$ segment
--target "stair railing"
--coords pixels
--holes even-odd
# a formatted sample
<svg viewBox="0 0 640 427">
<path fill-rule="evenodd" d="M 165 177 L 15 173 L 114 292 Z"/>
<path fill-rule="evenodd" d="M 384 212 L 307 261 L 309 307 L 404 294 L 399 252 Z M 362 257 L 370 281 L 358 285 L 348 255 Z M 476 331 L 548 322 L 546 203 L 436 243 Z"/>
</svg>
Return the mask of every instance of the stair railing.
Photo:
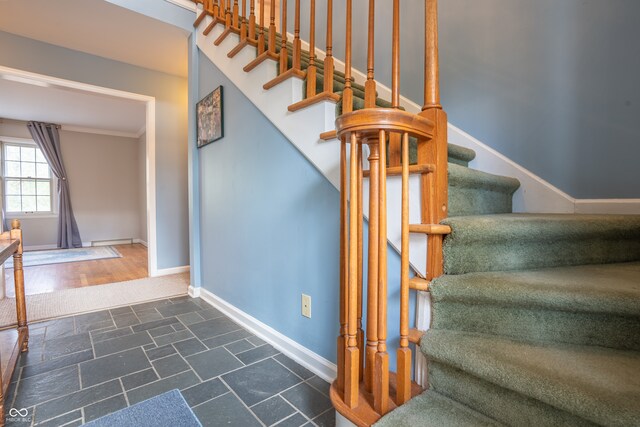
<svg viewBox="0 0 640 427">
<path fill-rule="evenodd" d="M 238 26 L 241 41 L 228 55 L 233 56 L 249 43 L 257 48 L 258 57 L 244 68 L 249 71 L 267 58 L 276 61 L 280 75 L 263 86 L 268 89 L 291 77 L 306 78 L 306 99 L 288 107 L 291 112 L 323 100 L 342 101 L 342 114 L 336 119 L 336 131 L 323 133 L 322 138 L 337 137 L 340 141 L 340 291 L 337 377 L 331 388 L 331 399 L 337 410 L 357 425 L 369 425 L 422 390 L 412 379 L 412 344 L 418 344 L 422 332 L 412 328 L 409 317 L 410 291 L 428 291 L 431 280 L 443 274 L 443 238 L 451 229 L 439 223 L 447 216 L 447 117 L 440 104 L 438 65 L 438 33 L 437 0 L 425 0 L 424 104 L 419 115 L 406 112 L 400 107 L 400 0 L 392 0 L 391 108 L 378 108 L 374 67 L 375 43 L 375 0 L 369 0 L 367 34 L 367 72 L 364 84 L 364 110 L 353 111 L 352 40 L 353 0 L 345 0 L 346 7 L 344 87 L 340 98 L 333 90 L 333 0 L 327 0 L 327 27 L 323 90 L 316 95 L 317 70 L 315 48 L 315 0 L 309 0 L 309 62 L 306 72 L 301 69 L 300 0 L 295 0 L 294 35 L 292 46 L 288 45 L 286 0 L 282 0 L 280 53 L 276 52 L 275 3 L 270 3 L 269 45 L 265 47 L 264 0 L 260 0 L 260 25 L 255 29 L 255 0 L 250 0 L 250 12 L 248 20 L 243 16 L 231 21 L 230 27 Z M 390 370 L 387 348 L 387 176 L 401 175 L 401 224 L 400 335 L 395 373 Z M 424 234 L 427 240 L 426 277 L 411 276 L 409 237 L 411 233 Z M 369 179 L 369 202 L 367 262 L 367 301 L 363 301 L 363 262 L 365 254 L 363 244 L 363 179 Z M 420 174 L 421 224 L 409 224 L 409 174 Z M 216 5 L 220 11 L 225 7 L 225 0 L 204 0 L 204 10 L 216 17 Z M 411 137 L 417 140 L 417 164 L 409 165 L 409 145 Z M 364 145 L 368 147 L 368 170 L 363 170 Z M 248 33 L 243 41 L 242 24 L 246 19 Z M 365 331 L 362 320 L 365 309 L 367 320 Z M 246 12 L 244 0 L 241 15 Z M 197 19 L 204 19 L 203 12 Z"/>
</svg>

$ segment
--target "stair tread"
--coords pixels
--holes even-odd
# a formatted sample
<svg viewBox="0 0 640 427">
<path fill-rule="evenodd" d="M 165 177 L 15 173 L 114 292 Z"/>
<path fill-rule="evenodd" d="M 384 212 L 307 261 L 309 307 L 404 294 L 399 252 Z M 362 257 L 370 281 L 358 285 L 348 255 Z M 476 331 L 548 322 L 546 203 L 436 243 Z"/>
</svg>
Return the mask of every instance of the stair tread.
<svg viewBox="0 0 640 427">
<path fill-rule="evenodd" d="M 432 390 L 428 390 L 412 399 L 401 407 L 389 413 L 378 421 L 374 426 L 381 427 L 411 427 L 422 426 L 429 427 L 454 426 L 461 427 L 500 426 L 503 425 L 447 397 Z"/>
<path fill-rule="evenodd" d="M 450 217 L 441 222 L 452 227 L 452 232 L 444 241 L 445 269 L 446 274 L 461 274 L 480 271 L 525 270 L 561 266 L 628 262 L 640 260 L 640 215 L 592 215 L 570 214 L 526 214 L 519 213 Z"/>
<path fill-rule="evenodd" d="M 484 304 L 535 307 L 558 310 L 640 316 L 640 261 L 629 263 L 599 264 L 518 271 L 478 272 L 456 275 L 445 275 L 433 280 L 431 286 L 432 297 L 436 302 L 445 301 L 472 302 Z"/>
<path fill-rule="evenodd" d="M 495 336 L 457 331 L 432 329 L 426 332 L 421 341 L 421 350 L 432 359 L 462 370 L 482 379 L 598 423 L 609 425 L 633 425 L 640 417 L 640 375 L 640 356 L 638 352 L 615 350 L 592 346 L 571 345 L 555 343 L 526 343 Z"/>
<path fill-rule="evenodd" d="M 520 187 L 520 183 L 518 179 L 510 177 L 488 173 L 456 164 L 448 164 L 449 185 L 454 186 L 463 186 L 471 188 L 476 188 L 501 192 L 511 195 Z"/>
</svg>

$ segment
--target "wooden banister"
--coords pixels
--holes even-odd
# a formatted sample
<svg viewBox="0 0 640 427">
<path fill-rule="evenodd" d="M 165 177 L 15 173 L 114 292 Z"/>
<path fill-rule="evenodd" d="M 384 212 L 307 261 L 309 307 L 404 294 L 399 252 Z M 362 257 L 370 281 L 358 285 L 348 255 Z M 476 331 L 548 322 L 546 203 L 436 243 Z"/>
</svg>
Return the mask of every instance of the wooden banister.
<svg viewBox="0 0 640 427">
<path fill-rule="evenodd" d="M 234 0 L 232 7 L 231 5 L 231 1 L 227 0 L 227 5 L 225 13 L 225 29 L 220 35 L 214 42 L 216 46 L 220 45 L 226 38 L 230 34 L 240 34 L 240 31 L 238 15 L 238 0 Z"/>
<path fill-rule="evenodd" d="M 295 10 L 294 37 L 292 51 L 292 67 L 287 70 L 288 64 L 287 33 L 286 29 L 287 23 L 287 0 L 282 0 L 282 18 L 281 33 L 282 40 L 279 59 L 280 74 L 276 77 L 263 85 L 263 89 L 267 90 L 292 77 L 296 77 L 301 79 L 305 77 L 306 73 L 301 70 L 301 52 L 300 29 L 300 0 L 295 0 Z"/>
<path fill-rule="evenodd" d="M 245 47 L 249 45 L 257 46 L 256 31 L 255 4 L 255 0 L 250 0 L 250 11 L 248 20 L 245 24 L 245 19 L 243 19 L 241 24 L 240 31 L 241 41 L 226 55 L 230 58 L 234 57 L 238 53 Z M 242 26 L 244 23 L 246 28 L 246 36 L 243 37 L 243 33 Z M 243 14 L 245 10 L 244 1 L 243 1 Z"/>
<path fill-rule="evenodd" d="M 279 62 L 280 58 L 276 51 L 275 6 L 275 0 L 272 0 L 270 4 L 270 14 L 269 39 L 267 49 L 265 49 L 264 22 L 264 0 L 260 0 L 261 8 L 260 24 L 258 42 L 258 56 L 243 68 L 244 72 L 249 72 L 263 62 L 268 59 Z"/>
<path fill-rule="evenodd" d="M 315 63 L 315 30 L 310 33 L 310 52 L 309 65 L 307 69 L 307 84 L 306 99 L 289 106 L 289 111 L 295 111 L 321 101 L 330 101 L 337 102 L 340 96 L 333 91 L 334 75 L 334 59 L 332 53 L 333 15 L 333 0 L 327 0 L 326 41 L 326 55 L 323 64 L 323 91 L 316 94 L 317 90 L 316 84 L 317 67 Z M 315 28 L 315 20 L 313 11 L 315 7 L 315 0 L 312 0 L 311 28 Z"/>
<path fill-rule="evenodd" d="M 431 280 L 443 274 L 443 239 L 453 230 L 441 222 L 448 214 L 447 117 L 440 104 L 438 58 L 437 0 L 425 0 L 424 105 L 418 115 L 401 110 L 401 79 L 400 0 L 389 2 L 392 25 L 390 62 L 391 66 L 391 108 L 377 108 L 375 72 L 375 0 L 368 0 L 366 75 L 363 110 L 353 111 L 354 83 L 352 69 L 354 54 L 352 43 L 353 23 L 353 0 L 345 0 L 345 52 L 344 87 L 341 95 L 342 113 L 336 120 L 336 130 L 324 132 L 322 138 L 339 140 L 340 149 L 340 296 L 337 373 L 330 395 L 337 410 L 358 425 L 372 425 L 383 415 L 406 402 L 421 389 L 411 380 L 412 344 L 418 344 L 423 332 L 410 326 L 410 291 L 428 292 Z M 276 43 L 277 7 L 274 0 L 269 5 L 269 25 L 265 28 L 265 0 L 259 0 L 260 25 L 256 26 L 255 0 L 234 0 L 197 0 L 203 3 L 203 18 L 208 14 L 214 18 L 205 31 L 209 31 L 218 23 L 225 23 L 223 34 L 238 33 L 241 41 L 227 56 L 232 57 L 248 44 L 257 48 L 257 57 L 243 68 L 248 72 L 267 59 L 277 61 L 278 76 L 262 86 L 267 90 L 291 77 L 306 78 L 305 99 L 288 107 L 289 111 L 295 111 L 322 100 L 339 101 L 341 97 L 333 91 L 335 76 L 333 49 L 333 0 L 326 0 L 326 54 L 321 65 L 316 56 L 316 0 L 308 0 L 310 15 L 301 17 L 301 0 L 295 0 L 294 35 L 290 49 L 287 27 L 288 21 L 287 0 L 281 0 L 280 43 Z M 387 337 L 388 293 L 387 272 L 387 177 L 401 176 L 400 333 L 396 357 L 395 373 L 390 370 Z M 423 276 L 410 277 L 410 233 L 421 233 L 427 241 L 427 269 Z M 409 178 L 411 174 L 420 174 L 420 224 L 409 224 Z M 307 71 L 302 70 L 301 19 L 309 19 L 309 50 Z M 368 245 L 364 248 L 363 179 L 368 179 Z M 417 140 L 417 163 L 409 165 L 409 140 Z M 364 145 L 368 146 L 368 170 L 363 170 Z M 318 93 L 317 76 L 320 71 L 323 75 L 322 91 Z M 358 97 L 363 96 L 361 89 L 357 89 Z"/>
</svg>

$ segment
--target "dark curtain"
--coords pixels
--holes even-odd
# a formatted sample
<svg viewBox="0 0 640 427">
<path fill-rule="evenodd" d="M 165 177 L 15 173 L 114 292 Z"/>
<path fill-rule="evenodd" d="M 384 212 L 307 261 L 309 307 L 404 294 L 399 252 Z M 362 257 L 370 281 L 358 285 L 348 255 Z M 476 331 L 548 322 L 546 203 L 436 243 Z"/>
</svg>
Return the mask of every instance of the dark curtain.
<svg viewBox="0 0 640 427">
<path fill-rule="evenodd" d="M 82 242 L 76 221 L 74 217 L 72 208 L 68 181 L 62 158 L 59 134 L 57 125 L 53 124 L 30 121 L 27 126 L 34 140 L 46 159 L 53 173 L 58 179 L 58 195 L 59 209 L 58 232 L 58 248 L 75 248 L 82 247 Z"/>
</svg>

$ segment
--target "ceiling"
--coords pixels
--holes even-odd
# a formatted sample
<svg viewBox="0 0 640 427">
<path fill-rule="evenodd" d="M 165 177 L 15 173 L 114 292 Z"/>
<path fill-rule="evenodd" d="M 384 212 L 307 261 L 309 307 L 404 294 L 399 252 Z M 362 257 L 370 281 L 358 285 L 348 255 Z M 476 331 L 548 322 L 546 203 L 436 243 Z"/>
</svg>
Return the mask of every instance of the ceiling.
<svg viewBox="0 0 640 427">
<path fill-rule="evenodd" d="M 131 11 L 102 0 L 0 0 L 0 30 L 36 40 L 170 74 L 187 77 L 188 57 L 187 34 L 179 28 Z M 119 134 L 137 135 L 144 127 L 146 111 L 144 102 L 120 98 L 48 84 L 28 79 L 21 82 L 6 79 L 6 75 L 0 72 L 0 118 L 19 120 L 31 120 L 51 122 L 66 126 Z"/>
<path fill-rule="evenodd" d="M 44 87 L 26 83 L 11 81 L 0 76 L 0 118 L 29 121 L 30 120 L 50 122 L 63 125 L 101 132 L 109 132 L 135 135 L 144 129 L 146 114 L 146 106 L 144 102 L 131 100 L 48 85 Z"/>
<path fill-rule="evenodd" d="M 184 30 L 101 0 L 0 0 L 0 30 L 25 37 L 162 72 L 183 77 L 187 77 L 188 63 L 187 35 Z"/>
</svg>

